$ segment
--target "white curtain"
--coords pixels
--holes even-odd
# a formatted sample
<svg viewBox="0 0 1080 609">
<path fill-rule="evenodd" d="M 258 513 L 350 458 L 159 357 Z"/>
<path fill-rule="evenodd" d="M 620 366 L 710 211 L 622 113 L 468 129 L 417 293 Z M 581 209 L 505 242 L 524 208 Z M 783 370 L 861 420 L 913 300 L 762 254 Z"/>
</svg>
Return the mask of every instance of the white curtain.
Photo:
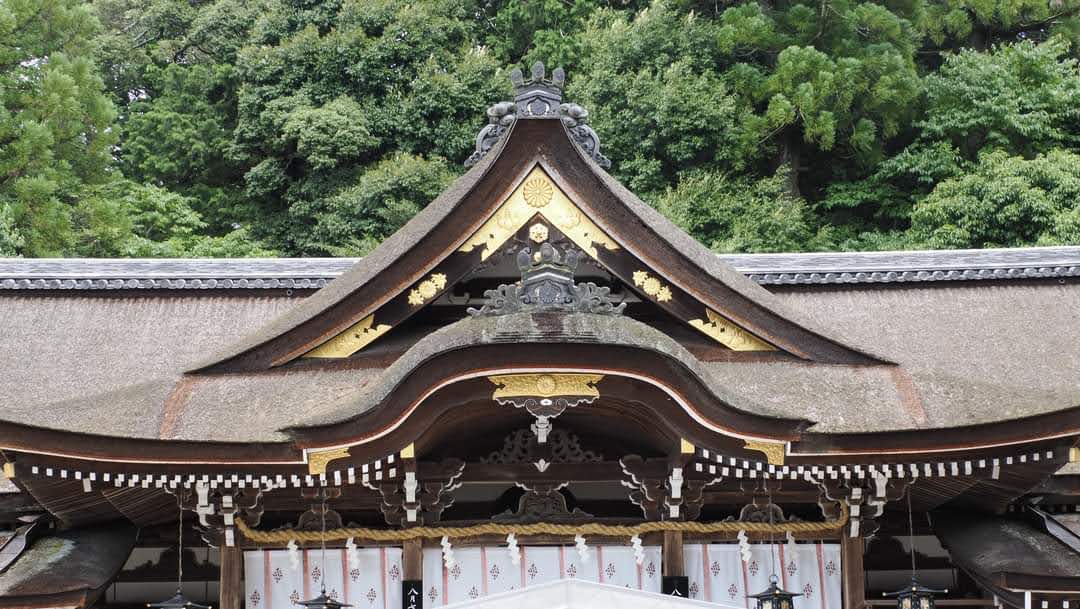
<svg viewBox="0 0 1080 609">
<path fill-rule="evenodd" d="M 751 556 L 749 562 L 743 563 L 737 544 L 689 545 L 684 546 L 685 569 L 689 579 L 689 595 L 691 599 L 752 607 L 754 602 L 745 595 L 763 591 L 768 587 L 770 574 L 775 572 L 780 579 L 779 584 L 786 590 L 803 594 L 794 601 L 797 609 L 837 609 L 842 606 L 841 594 L 842 586 L 839 544 L 799 543 L 793 547 L 786 544 L 751 544 Z"/>
<path fill-rule="evenodd" d="M 574 546 L 524 546 L 519 549 L 521 561 L 514 566 L 505 546 L 454 547 L 455 567 L 445 569 L 441 548 L 428 548 L 423 550 L 423 578 L 426 609 L 473 600 L 481 597 L 563 579 L 594 582 L 657 593 L 661 592 L 661 548 L 646 546 L 643 564 L 635 564 L 632 547 L 620 545 L 589 546 L 589 559 L 583 562 Z M 743 564 L 736 544 L 684 545 L 684 558 L 691 599 L 748 608 L 753 605 L 745 595 L 763 591 L 774 568 L 784 589 L 803 594 L 795 600 L 797 609 L 838 609 L 841 605 L 841 572 L 839 544 L 799 543 L 794 545 L 751 544 L 751 560 Z M 317 596 L 325 583 L 327 595 L 360 609 L 401 609 L 401 548 L 369 548 L 359 550 L 359 564 L 350 568 L 343 549 L 327 549 L 324 562 L 320 549 L 299 552 L 296 569 L 287 550 L 245 551 L 246 609 L 296 609 L 295 602 Z"/>
<path fill-rule="evenodd" d="M 318 596 L 324 585 L 328 596 L 359 609 L 401 609 L 402 568 L 400 548 L 367 548 L 359 550 L 359 562 L 354 566 L 349 566 L 344 549 L 327 549 L 324 558 L 321 549 L 301 551 L 295 568 L 287 550 L 248 551 L 244 553 L 245 566 L 245 609 L 296 609 L 295 603 Z"/>
<path fill-rule="evenodd" d="M 637 566 L 631 546 L 589 546 L 589 560 L 582 561 L 575 547 L 549 546 L 524 546 L 519 549 L 521 559 L 518 565 L 513 565 L 506 546 L 485 546 L 454 548 L 455 565 L 449 569 L 445 568 L 441 548 L 425 549 L 423 555 L 425 598 L 425 608 L 472 600 L 490 594 L 506 592 L 561 579 L 576 579 L 659 593 L 661 589 L 661 572 L 660 547 L 645 547 L 645 560 Z"/>
</svg>

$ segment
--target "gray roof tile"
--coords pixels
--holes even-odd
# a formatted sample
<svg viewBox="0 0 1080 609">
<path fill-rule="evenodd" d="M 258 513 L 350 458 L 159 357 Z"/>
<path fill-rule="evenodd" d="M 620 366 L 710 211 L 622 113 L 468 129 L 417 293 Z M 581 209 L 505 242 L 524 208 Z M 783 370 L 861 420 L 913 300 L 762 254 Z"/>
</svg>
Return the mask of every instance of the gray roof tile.
<svg viewBox="0 0 1080 609">
<path fill-rule="evenodd" d="M 1080 246 L 1004 249 L 772 254 L 723 254 L 718 257 L 761 285 L 854 284 L 1062 278 L 1080 276 Z M 321 288 L 355 264 L 360 258 L 169 259 L 34 259 L 0 258 L 0 290 L 229 289 Z"/>
</svg>

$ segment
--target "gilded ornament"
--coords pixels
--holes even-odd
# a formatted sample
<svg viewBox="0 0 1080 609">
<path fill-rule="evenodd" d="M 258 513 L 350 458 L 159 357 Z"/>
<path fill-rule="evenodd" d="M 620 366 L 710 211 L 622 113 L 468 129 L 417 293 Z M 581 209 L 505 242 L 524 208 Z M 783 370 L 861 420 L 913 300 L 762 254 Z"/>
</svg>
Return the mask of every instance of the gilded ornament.
<svg viewBox="0 0 1080 609">
<path fill-rule="evenodd" d="M 458 251 L 467 253 L 481 247 L 481 259 L 485 260 L 525 225 L 538 215 L 549 223 L 557 227 L 579 248 L 587 252 L 594 258 L 598 258 L 597 244 L 607 250 L 616 250 L 619 246 L 591 220 L 559 189 L 551 181 L 540 167 L 535 167 L 521 184 L 482 226 L 461 245 Z M 535 205 L 544 199 L 537 180 L 550 187 L 550 197 L 541 205 Z"/>
<path fill-rule="evenodd" d="M 633 273 L 633 280 L 635 285 L 641 288 L 644 293 L 659 302 L 669 302 L 672 298 L 672 293 L 669 287 L 661 283 L 659 279 L 651 276 L 649 273 L 640 270 Z"/>
<path fill-rule="evenodd" d="M 553 185 L 546 178 L 538 176 L 526 181 L 522 193 L 524 199 L 529 206 L 535 208 L 541 208 L 547 206 L 552 200 L 554 193 Z"/>
<path fill-rule="evenodd" d="M 735 351 L 773 351 L 777 349 L 710 309 L 706 308 L 707 321 L 695 319 L 689 321 L 690 325 L 722 344 Z"/>
<path fill-rule="evenodd" d="M 349 447 L 322 450 L 315 450 L 307 452 L 309 475 L 320 475 L 326 473 L 327 466 L 331 461 L 349 456 Z"/>
<path fill-rule="evenodd" d="M 536 223 L 529 228 L 529 236 L 531 240 L 537 243 L 541 243 L 547 240 L 549 236 L 549 231 L 547 226 L 541 223 Z"/>
<path fill-rule="evenodd" d="M 545 397 L 562 396 L 580 396 L 599 397 L 599 392 L 595 385 L 604 377 L 600 374 L 576 373 L 545 373 L 543 374 L 513 374 L 488 376 L 488 379 L 497 387 L 492 395 L 493 399 L 529 396 Z"/>
<path fill-rule="evenodd" d="M 781 443 L 752 440 L 745 440 L 745 449 L 763 452 L 769 464 L 776 465 L 784 465 L 786 443 Z"/>
<path fill-rule="evenodd" d="M 436 294 L 446 286 L 447 280 L 446 275 L 441 273 L 431 274 L 429 278 L 422 282 L 415 288 L 409 292 L 408 299 L 409 304 L 415 306 L 420 305 L 434 297 Z"/>
<path fill-rule="evenodd" d="M 374 325 L 374 314 L 364 318 L 352 326 L 302 356 L 308 358 L 346 358 L 360 350 L 386 332 L 391 329 L 391 325 L 383 324 Z"/>
</svg>

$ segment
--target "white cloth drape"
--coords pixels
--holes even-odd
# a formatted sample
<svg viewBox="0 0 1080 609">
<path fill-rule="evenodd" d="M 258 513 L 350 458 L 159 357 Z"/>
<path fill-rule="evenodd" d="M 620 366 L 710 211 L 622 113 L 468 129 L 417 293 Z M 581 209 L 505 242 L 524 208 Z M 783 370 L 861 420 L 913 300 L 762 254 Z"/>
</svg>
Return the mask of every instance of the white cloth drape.
<svg viewBox="0 0 1080 609">
<path fill-rule="evenodd" d="M 425 549 L 423 555 L 425 598 L 425 608 L 471 600 L 490 594 L 510 591 L 561 579 L 578 579 L 657 593 L 661 591 L 660 547 L 645 547 L 645 558 L 642 564 L 637 566 L 631 546 L 589 546 L 589 560 L 582 561 L 575 547 L 530 546 L 520 547 L 521 562 L 517 565 L 512 565 L 506 546 L 456 548 L 452 551 L 457 563 L 450 569 L 445 569 L 441 550 L 437 548 Z"/>
<path fill-rule="evenodd" d="M 401 609 L 402 569 L 400 548 L 368 548 L 359 550 L 359 563 L 354 567 L 349 567 L 344 549 L 326 549 L 324 562 L 321 550 L 307 550 L 299 553 L 300 559 L 298 566 L 294 569 L 287 550 L 245 551 L 245 609 L 296 609 L 296 602 L 318 596 L 324 584 L 328 596 L 359 609 Z"/>
<path fill-rule="evenodd" d="M 582 561 L 574 546 L 524 546 L 519 549 L 521 561 L 514 566 L 505 546 L 463 547 L 453 549 L 456 565 L 446 570 L 440 548 L 427 548 L 423 552 L 424 609 L 473 600 L 491 594 L 512 591 L 562 579 L 573 579 L 659 593 L 661 589 L 661 548 L 647 545 L 642 565 L 636 564 L 631 546 L 589 546 L 589 561 Z M 690 599 L 749 608 L 753 605 L 745 596 L 766 589 L 773 562 L 783 588 L 803 594 L 796 602 L 798 609 L 838 609 L 841 605 L 841 576 L 839 544 L 799 543 L 793 548 L 788 545 L 751 544 L 751 561 L 742 563 L 737 544 L 684 545 L 684 556 Z M 324 563 L 320 550 L 302 551 L 297 569 L 293 569 L 288 550 L 245 551 L 246 609 L 296 609 L 295 603 L 318 595 L 324 582 L 328 596 L 362 609 L 399 609 L 401 605 L 401 548 L 369 548 L 359 550 L 359 564 L 350 568 L 343 549 L 327 549 Z"/>
<path fill-rule="evenodd" d="M 751 560 L 743 564 L 737 544 L 684 545 L 684 562 L 689 581 L 689 596 L 693 599 L 752 607 L 754 602 L 745 595 L 763 591 L 768 587 L 770 574 L 775 570 L 784 589 L 803 594 L 795 600 L 798 609 L 836 609 L 840 607 L 842 585 L 839 544 L 799 543 L 793 549 L 788 545 L 751 544 Z"/>
</svg>

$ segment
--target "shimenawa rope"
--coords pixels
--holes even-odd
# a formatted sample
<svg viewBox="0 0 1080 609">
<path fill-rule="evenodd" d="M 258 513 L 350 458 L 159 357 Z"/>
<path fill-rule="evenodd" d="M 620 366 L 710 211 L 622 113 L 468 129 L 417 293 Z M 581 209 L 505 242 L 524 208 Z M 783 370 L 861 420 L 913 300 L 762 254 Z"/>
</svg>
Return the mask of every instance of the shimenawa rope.
<svg viewBox="0 0 1080 609">
<path fill-rule="evenodd" d="M 559 524 L 549 523 L 515 524 L 489 523 L 459 527 L 439 526 L 423 526 L 403 529 L 343 528 L 328 530 L 324 532 L 291 530 L 261 531 L 249 527 L 243 519 L 238 518 L 234 521 L 238 530 L 250 541 L 267 544 L 284 544 L 292 540 L 300 542 L 315 542 L 353 539 L 376 542 L 389 542 L 441 537 L 460 538 L 487 535 L 503 536 L 513 533 L 518 536 L 543 534 L 573 536 L 577 534 L 595 536 L 626 537 L 656 532 L 673 531 L 700 534 L 747 532 L 752 533 L 765 533 L 822 534 L 833 533 L 847 524 L 849 516 L 848 506 L 841 502 L 841 515 L 836 519 L 818 522 L 789 522 L 783 523 L 724 521 L 707 523 L 675 521 L 655 521 L 632 525 L 609 525 L 597 523 L 577 524 Z"/>
</svg>

